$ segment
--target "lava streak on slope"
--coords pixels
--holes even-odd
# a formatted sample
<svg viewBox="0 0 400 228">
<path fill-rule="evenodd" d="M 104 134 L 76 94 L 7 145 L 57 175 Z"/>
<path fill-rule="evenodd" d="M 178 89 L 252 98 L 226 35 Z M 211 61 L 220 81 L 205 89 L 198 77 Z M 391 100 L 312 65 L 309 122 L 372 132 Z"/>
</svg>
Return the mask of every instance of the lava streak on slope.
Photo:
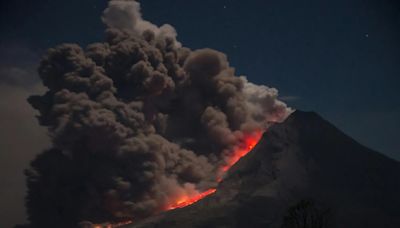
<svg viewBox="0 0 400 228">
<path fill-rule="evenodd" d="M 229 156 L 226 160 L 226 164 L 221 167 L 221 177 L 235 164 L 239 161 L 239 159 L 243 157 L 249 153 L 257 144 L 261 138 L 263 132 L 259 130 L 249 134 L 245 135 L 244 139 L 243 140 L 235 149 L 231 156 Z"/>
<path fill-rule="evenodd" d="M 225 160 L 225 164 L 219 168 L 217 178 L 217 182 L 221 182 L 226 172 L 243 157 L 249 153 L 257 144 L 262 137 L 263 131 L 255 131 L 255 132 L 248 134 L 244 136 L 241 142 Z M 184 194 L 178 197 L 171 203 L 165 207 L 164 211 L 172 210 L 185 207 L 193 204 L 217 191 L 214 187 L 207 190 L 193 195 Z M 102 227 L 109 228 L 120 227 L 120 226 L 132 223 L 132 220 L 121 223 L 117 223 L 95 224 L 89 227 L 93 228 Z"/>
<path fill-rule="evenodd" d="M 229 169 L 243 157 L 249 153 L 257 144 L 261 138 L 263 133 L 261 130 L 259 130 L 246 135 L 245 136 L 241 143 L 237 146 L 235 148 L 232 154 L 226 158 L 224 165 L 220 167 L 217 177 L 217 182 L 221 182 L 224 175 Z M 188 206 L 216 192 L 216 189 L 212 188 L 197 194 L 193 196 L 183 195 L 178 198 L 173 204 L 167 206 L 166 210 L 171 210 Z"/>
<path fill-rule="evenodd" d="M 203 192 L 196 195 L 192 197 L 189 197 L 185 195 L 183 196 L 181 196 L 181 198 L 177 200 L 175 204 L 168 206 L 167 210 L 173 210 L 173 209 L 185 207 L 194 203 L 202 199 L 207 196 L 212 194 L 216 192 L 216 189 L 210 189 L 208 190 Z"/>
</svg>

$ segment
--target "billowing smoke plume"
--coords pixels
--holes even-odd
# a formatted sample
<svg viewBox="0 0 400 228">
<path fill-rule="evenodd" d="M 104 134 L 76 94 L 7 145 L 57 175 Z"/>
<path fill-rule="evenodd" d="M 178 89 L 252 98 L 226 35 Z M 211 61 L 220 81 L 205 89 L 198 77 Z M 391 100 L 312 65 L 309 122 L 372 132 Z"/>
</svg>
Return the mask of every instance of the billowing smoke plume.
<svg viewBox="0 0 400 228">
<path fill-rule="evenodd" d="M 271 123 L 283 121 L 291 110 L 277 98 L 277 90 L 249 83 L 244 76 L 238 77 L 223 53 L 211 49 L 191 50 L 182 46 L 176 39 L 175 29 L 169 25 L 159 27 L 141 18 L 139 3 L 134 1 L 112 0 L 104 12 L 103 19 L 108 28 L 105 42 L 91 44 L 84 49 L 75 44 L 64 44 L 48 50 L 39 67 L 39 74 L 48 92 L 41 96 L 31 96 L 28 101 L 41 113 L 38 117 L 40 124 L 47 127 L 53 142 L 53 148 L 40 154 L 27 172 L 29 190 L 27 200 L 29 218 L 34 227 L 72 227 L 83 219 L 99 222 L 127 218 L 142 218 L 164 210 L 181 194 L 192 195 L 216 186 L 221 166 L 225 165 L 235 147 L 239 145 L 246 135 L 265 130 Z"/>
</svg>

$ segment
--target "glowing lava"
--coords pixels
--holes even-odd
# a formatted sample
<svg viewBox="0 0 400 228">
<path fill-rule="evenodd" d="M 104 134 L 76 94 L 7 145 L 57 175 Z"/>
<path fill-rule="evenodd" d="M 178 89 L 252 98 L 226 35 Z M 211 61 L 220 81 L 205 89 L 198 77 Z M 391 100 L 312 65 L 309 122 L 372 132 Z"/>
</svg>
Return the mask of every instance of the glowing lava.
<svg viewBox="0 0 400 228">
<path fill-rule="evenodd" d="M 263 131 L 256 131 L 249 134 L 244 135 L 243 139 L 241 141 L 235 148 L 232 153 L 228 155 L 225 159 L 225 164 L 220 167 L 217 174 L 217 182 L 221 182 L 224 175 L 229 169 L 243 157 L 249 153 L 257 144 L 262 137 Z M 216 192 L 218 189 L 212 188 L 205 191 L 192 196 L 187 195 L 183 195 L 177 198 L 171 205 L 167 206 L 165 210 L 173 210 L 178 208 L 182 208 L 190 205 Z M 133 222 L 129 219 L 128 221 L 117 223 L 95 224 L 91 227 L 98 228 L 113 228 L 122 226 Z"/>
<path fill-rule="evenodd" d="M 257 144 L 261 138 L 263 132 L 261 131 L 256 131 L 252 133 L 245 136 L 242 143 L 240 143 L 232 154 L 232 155 L 228 157 L 226 161 L 226 165 L 225 165 L 221 167 L 222 173 L 223 174 L 226 172 L 236 163 L 243 157 L 249 153 Z"/>
<path fill-rule="evenodd" d="M 216 189 L 210 189 L 206 191 L 192 197 L 184 196 L 177 200 L 176 203 L 168 207 L 167 210 L 171 210 L 173 209 L 185 207 L 194 203 L 215 192 L 216 192 Z"/>
<path fill-rule="evenodd" d="M 239 145 L 235 147 L 234 151 L 225 159 L 225 164 L 219 168 L 219 172 L 217 176 L 217 182 L 221 182 L 224 175 L 232 166 L 253 149 L 262 137 L 263 132 L 259 130 L 254 132 L 250 134 L 246 134 Z M 175 203 L 169 206 L 168 206 L 166 210 L 171 210 L 185 207 L 194 203 L 216 192 L 216 189 L 211 188 L 192 197 L 184 195 L 177 199 Z"/>
<path fill-rule="evenodd" d="M 217 178 L 217 182 L 221 182 L 224 175 L 231 167 L 243 157 L 249 153 L 257 144 L 262 137 L 263 131 L 256 131 L 249 134 L 245 134 L 241 141 L 229 155 L 225 158 L 225 162 L 222 166 L 218 168 Z M 192 196 L 187 195 L 183 195 L 177 198 L 175 202 L 165 208 L 165 210 L 173 210 L 178 208 L 182 208 L 190 205 L 216 192 L 218 189 L 212 188 L 205 191 Z M 122 226 L 127 224 L 131 224 L 133 220 L 128 220 L 123 222 L 115 223 L 95 224 L 90 227 L 94 228 L 114 228 Z"/>
</svg>

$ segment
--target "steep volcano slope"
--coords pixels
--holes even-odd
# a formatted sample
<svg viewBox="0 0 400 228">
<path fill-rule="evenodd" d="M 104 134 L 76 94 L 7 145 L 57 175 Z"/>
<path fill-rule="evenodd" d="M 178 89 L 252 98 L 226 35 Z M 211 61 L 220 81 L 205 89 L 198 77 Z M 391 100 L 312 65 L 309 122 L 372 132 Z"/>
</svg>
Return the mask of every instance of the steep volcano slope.
<svg viewBox="0 0 400 228">
<path fill-rule="evenodd" d="M 215 194 L 191 206 L 167 212 L 158 216 L 136 224 L 130 227 L 281 227 L 282 221 L 289 207 L 304 199 L 311 200 L 330 210 L 329 223 L 327 227 L 376 228 L 380 227 L 391 228 L 400 227 L 400 163 L 362 146 L 347 136 L 315 113 L 296 111 L 283 124 L 277 124 L 265 133 L 256 148 L 242 159 L 230 170 L 228 175 L 220 185 Z"/>
</svg>

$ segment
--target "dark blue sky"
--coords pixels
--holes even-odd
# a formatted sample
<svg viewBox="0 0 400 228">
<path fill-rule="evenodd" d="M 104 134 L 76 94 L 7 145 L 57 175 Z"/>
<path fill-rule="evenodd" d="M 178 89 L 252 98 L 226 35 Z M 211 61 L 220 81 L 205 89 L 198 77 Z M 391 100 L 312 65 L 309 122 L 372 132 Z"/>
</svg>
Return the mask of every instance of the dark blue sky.
<svg viewBox="0 0 400 228">
<path fill-rule="evenodd" d="M 209 47 L 225 52 L 238 73 L 247 75 L 250 80 L 257 83 L 276 87 L 291 106 L 299 109 L 316 111 L 362 144 L 382 152 L 400 161 L 400 102 L 399 97 L 400 77 L 400 4 L 393 0 L 251 0 L 246 1 L 232 0 L 208 0 L 198 1 L 176 0 L 167 1 L 153 0 L 142 1 L 143 17 L 156 24 L 170 23 L 176 28 L 179 34 L 178 38 L 184 45 L 193 49 Z M 39 55 L 47 48 L 63 42 L 77 42 L 83 45 L 103 39 L 103 26 L 100 19 L 101 13 L 107 4 L 105 0 L 66 1 L 62 0 L 17 0 L 1 2 L 0 23 L 0 47 L 21 46 L 28 48 Z M 10 60 L 18 61 L 20 57 L 16 53 Z"/>
</svg>

